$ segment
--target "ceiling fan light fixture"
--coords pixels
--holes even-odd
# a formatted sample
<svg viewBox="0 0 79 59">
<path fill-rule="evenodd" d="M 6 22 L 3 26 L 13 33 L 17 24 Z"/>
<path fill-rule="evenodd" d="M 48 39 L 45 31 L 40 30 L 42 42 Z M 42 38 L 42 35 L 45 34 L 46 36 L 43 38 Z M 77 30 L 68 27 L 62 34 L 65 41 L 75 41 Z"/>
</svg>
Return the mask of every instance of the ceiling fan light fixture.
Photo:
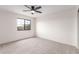
<svg viewBox="0 0 79 59">
<path fill-rule="evenodd" d="M 32 11 L 30 12 L 34 14 L 35 12 L 36 11 Z"/>
</svg>

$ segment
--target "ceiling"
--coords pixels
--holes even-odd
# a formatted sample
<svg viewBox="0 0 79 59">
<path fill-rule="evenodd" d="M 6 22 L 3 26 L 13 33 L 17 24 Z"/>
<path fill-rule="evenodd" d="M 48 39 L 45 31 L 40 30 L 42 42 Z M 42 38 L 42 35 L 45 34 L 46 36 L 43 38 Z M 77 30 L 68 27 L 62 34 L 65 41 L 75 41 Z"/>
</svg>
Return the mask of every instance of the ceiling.
<svg viewBox="0 0 79 59">
<path fill-rule="evenodd" d="M 76 7 L 72 5 L 40 5 L 43 7 L 40 9 L 38 9 L 44 13 L 38 14 L 40 13 L 36 13 L 33 15 L 29 12 L 24 12 L 22 11 L 26 9 L 27 10 L 29 9 L 27 8 L 23 5 L 0 5 L 0 9 L 4 9 L 9 11 L 12 12 L 25 15 L 32 17 L 37 17 L 48 14 L 49 13 L 53 13 L 61 11 L 66 9 Z"/>
</svg>

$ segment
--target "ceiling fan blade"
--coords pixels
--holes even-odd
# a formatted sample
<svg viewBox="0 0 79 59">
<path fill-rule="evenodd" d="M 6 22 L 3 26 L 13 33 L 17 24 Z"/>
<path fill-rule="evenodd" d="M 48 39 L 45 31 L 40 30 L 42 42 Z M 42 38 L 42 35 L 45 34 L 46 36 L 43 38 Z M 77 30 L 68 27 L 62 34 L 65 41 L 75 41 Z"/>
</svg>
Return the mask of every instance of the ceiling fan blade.
<svg viewBox="0 0 79 59">
<path fill-rule="evenodd" d="M 30 11 L 32 10 L 23 10 L 25 12 Z"/>
<path fill-rule="evenodd" d="M 30 9 L 31 9 L 29 6 L 25 5 L 24 6 L 26 7 Z"/>
<path fill-rule="evenodd" d="M 34 12 L 43 13 L 40 11 L 36 11 Z"/>
<path fill-rule="evenodd" d="M 35 10 L 40 9 L 42 7 L 40 6 L 38 7 L 36 7 Z"/>
</svg>

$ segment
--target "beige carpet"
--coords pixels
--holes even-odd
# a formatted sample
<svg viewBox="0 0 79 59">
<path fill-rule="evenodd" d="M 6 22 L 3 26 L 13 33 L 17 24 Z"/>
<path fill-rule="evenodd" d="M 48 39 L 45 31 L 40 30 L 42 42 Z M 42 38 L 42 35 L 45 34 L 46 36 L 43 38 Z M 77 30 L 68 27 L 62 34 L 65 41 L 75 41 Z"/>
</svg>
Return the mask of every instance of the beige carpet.
<svg viewBox="0 0 79 59">
<path fill-rule="evenodd" d="M 69 54 L 73 53 L 71 54 L 78 53 L 79 53 L 78 51 L 79 50 L 75 48 L 75 47 L 63 44 L 52 41 L 38 38 L 29 38 L 31 39 L 27 39 L 15 42 L 6 44 L 7 45 L 1 45 L 0 48 L 0 53 L 3 54 L 17 54 L 15 53 L 22 54 L 66 54 L 64 53 Z"/>
</svg>

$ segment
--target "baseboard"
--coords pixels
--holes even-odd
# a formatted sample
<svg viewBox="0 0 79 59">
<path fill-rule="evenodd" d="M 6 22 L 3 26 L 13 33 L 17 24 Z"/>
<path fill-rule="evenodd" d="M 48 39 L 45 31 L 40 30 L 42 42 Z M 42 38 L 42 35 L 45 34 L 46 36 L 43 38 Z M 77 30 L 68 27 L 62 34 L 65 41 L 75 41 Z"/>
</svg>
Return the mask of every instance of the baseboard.
<svg viewBox="0 0 79 59">
<path fill-rule="evenodd" d="M 0 46 L 1 46 L 12 43 L 23 40 L 31 38 L 34 38 L 36 36 L 31 36 L 33 37 L 30 37 L 19 39 L 12 41 L 0 44 Z"/>
<path fill-rule="evenodd" d="M 66 45 L 71 46 L 77 49 L 79 49 L 77 46 L 67 44 L 55 41 L 54 42 Z M 37 36 L 38 38 L 48 40 L 50 39 L 47 39 Z M 49 40 L 51 41 L 52 41 L 54 40 Z"/>
</svg>

